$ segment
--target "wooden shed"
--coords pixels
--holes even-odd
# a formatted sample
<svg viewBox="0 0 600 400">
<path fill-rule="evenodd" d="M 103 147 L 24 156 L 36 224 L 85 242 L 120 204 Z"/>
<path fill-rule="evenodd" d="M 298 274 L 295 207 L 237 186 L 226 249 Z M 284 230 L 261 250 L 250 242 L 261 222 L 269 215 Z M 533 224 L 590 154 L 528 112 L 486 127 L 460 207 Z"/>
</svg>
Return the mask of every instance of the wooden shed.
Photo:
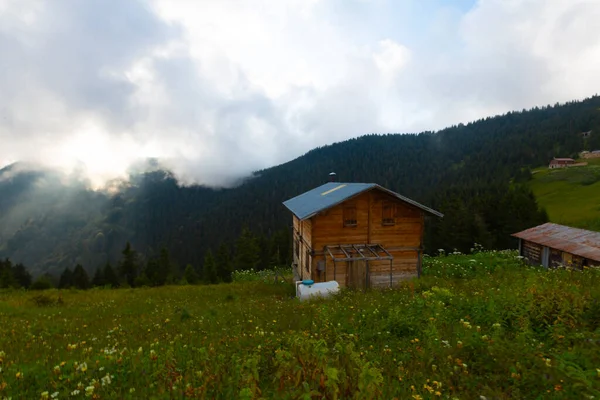
<svg viewBox="0 0 600 400">
<path fill-rule="evenodd" d="M 293 263 L 294 275 L 297 280 L 310 279 L 319 282 L 335 280 L 342 286 L 360 288 L 392 286 L 405 279 L 420 275 L 423 250 L 424 220 L 426 215 L 444 216 L 438 212 L 376 184 L 330 182 L 283 202 L 293 214 Z"/>
<path fill-rule="evenodd" d="M 600 266 L 600 232 L 585 230 L 552 223 L 547 223 L 511 235 L 519 239 L 519 254 L 526 258 L 531 265 L 541 265 L 547 268 L 568 267 L 579 269 L 589 266 Z"/>
</svg>

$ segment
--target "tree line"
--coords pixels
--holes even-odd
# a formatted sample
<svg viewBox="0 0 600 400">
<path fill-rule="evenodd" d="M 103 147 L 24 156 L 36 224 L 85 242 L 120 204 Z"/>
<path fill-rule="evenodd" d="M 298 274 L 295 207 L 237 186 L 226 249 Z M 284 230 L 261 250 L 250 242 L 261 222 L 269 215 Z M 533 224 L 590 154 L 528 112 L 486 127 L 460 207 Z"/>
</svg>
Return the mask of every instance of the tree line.
<svg viewBox="0 0 600 400">
<path fill-rule="evenodd" d="M 153 287 L 180 284 L 212 284 L 232 282 L 234 271 L 268 269 L 291 263 L 288 246 L 280 247 L 272 240 L 253 234 L 248 228 L 244 228 L 235 243 L 233 255 L 226 243 L 221 244 L 215 253 L 209 250 L 205 253 L 203 262 L 198 268 L 189 263 L 182 269 L 173 258 L 165 247 L 155 256 L 147 257 L 134 249 L 129 241 L 122 250 L 120 260 L 113 266 L 109 261 L 99 267 L 91 275 L 80 263 L 71 268 L 65 267 L 58 277 L 46 272 L 33 280 L 32 275 L 22 263 L 13 264 L 8 258 L 0 261 L 0 288 L 21 288 L 39 290 L 54 288 L 65 289 L 74 288 L 83 290 L 95 287 Z"/>
</svg>

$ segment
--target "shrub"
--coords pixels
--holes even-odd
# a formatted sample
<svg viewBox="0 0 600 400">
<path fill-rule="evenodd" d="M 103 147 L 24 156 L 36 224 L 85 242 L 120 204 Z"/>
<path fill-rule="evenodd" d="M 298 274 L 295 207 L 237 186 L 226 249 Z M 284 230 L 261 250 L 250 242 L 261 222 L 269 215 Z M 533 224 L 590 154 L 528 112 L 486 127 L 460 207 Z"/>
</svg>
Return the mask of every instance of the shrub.
<svg viewBox="0 0 600 400">
<path fill-rule="evenodd" d="M 55 300 L 50 296 L 45 294 L 39 294 L 31 297 L 31 301 L 37 306 L 41 306 L 41 307 L 45 306 L 49 306 L 55 304 Z"/>
<path fill-rule="evenodd" d="M 45 290 L 53 288 L 53 284 L 47 276 L 42 275 L 35 280 L 31 286 L 32 291 L 33 290 Z"/>
</svg>

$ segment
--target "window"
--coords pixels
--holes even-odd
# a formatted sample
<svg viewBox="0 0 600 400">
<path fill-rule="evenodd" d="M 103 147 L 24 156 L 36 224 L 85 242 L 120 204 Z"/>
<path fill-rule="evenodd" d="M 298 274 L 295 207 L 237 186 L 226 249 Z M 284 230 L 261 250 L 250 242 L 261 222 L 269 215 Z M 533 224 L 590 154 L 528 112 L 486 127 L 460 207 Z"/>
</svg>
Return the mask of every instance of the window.
<svg viewBox="0 0 600 400">
<path fill-rule="evenodd" d="M 396 208 L 394 203 L 388 201 L 384 201 L 382 207 L 382 225 L 395 225 L 395 212 L 396 212 L 395 208 Z"/>
<path fill-rule="evenodd" d="M 348 207 L 343 208 L 343 226 L 346 227 L 350 227 L 357 226 L 356 207 L 352 206 Z"/>
</svg>

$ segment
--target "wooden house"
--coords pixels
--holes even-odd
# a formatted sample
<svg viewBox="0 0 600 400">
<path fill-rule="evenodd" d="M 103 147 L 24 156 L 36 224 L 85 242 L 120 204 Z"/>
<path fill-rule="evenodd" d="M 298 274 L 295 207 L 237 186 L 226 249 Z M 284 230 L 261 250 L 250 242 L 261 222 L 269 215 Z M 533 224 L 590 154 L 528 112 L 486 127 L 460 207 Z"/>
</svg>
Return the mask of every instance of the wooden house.
<svg viewBox="0 0 600 400">
<path fill-rule="evenodd" d="M 421 263 L 423 252 L 424 220 L 426 215 L 444 217 L 441 213 L 373 183 L 352 183 L 330 182 L 284 202 L 285 206 L 293 213 L 293 267 L 296 280 L 310 279 L 320 282 L 336 280 L 341 286 L 360 288 L 395 285 L 402 280 L 420 275 Z"/>
<path fill-rule="evenodd" d="M 551 223 L 547 223 L 511 235 L 519 239 L 519 249 L 520 255 L 526 258 L 531 265 L 541 265 L 547 268 L 554 268 L 562 266 L 580 269 L 584 267 L 595 266 L 600 266 L 600 233 Z"/>
<path fill-rule="evenodd" d="M 567 167 L 572 165 L 575 164 L 575 160 L 571 158 L 554 158 L 554 159 L 550 161 L 549 166 L 550 169 Z"/>
</svg>

